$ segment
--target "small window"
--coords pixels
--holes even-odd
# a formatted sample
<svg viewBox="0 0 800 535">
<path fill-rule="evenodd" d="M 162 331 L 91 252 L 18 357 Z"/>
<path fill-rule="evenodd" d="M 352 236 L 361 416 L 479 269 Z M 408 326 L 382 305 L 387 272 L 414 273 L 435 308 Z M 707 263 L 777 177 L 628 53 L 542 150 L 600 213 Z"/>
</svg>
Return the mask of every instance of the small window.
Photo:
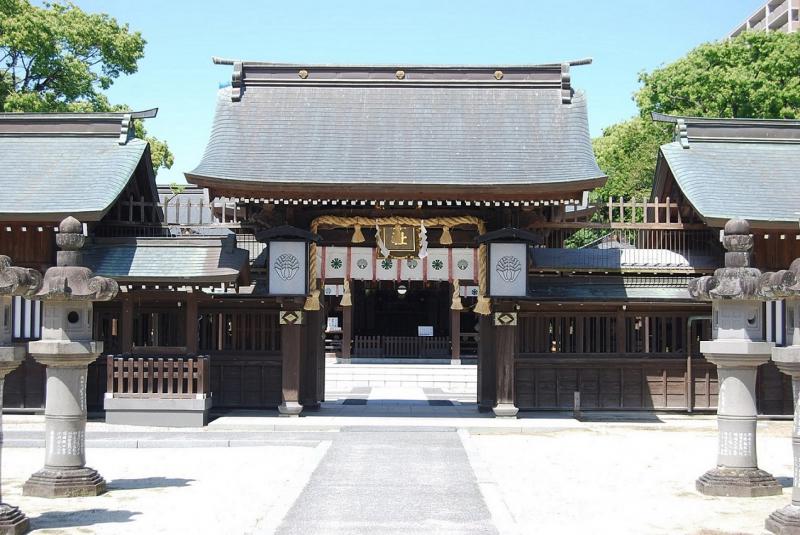
<svg viewBox="0 0 800 535">
<path fill-rule="evenodd" d="M 78 322 L 80 318 L 79 313 L 76 311 L 70 311 L 67 316 L 67 321 L 71 324 L 75 325 L 74 324 L 78 323 Z"/>
</svg>

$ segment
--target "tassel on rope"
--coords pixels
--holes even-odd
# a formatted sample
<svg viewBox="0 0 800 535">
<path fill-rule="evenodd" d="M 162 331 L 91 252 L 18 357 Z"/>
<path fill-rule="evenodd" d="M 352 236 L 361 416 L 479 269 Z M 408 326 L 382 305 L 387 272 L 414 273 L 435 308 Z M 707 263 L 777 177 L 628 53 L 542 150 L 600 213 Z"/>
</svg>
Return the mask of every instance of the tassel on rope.
<svg viewBox="0 0 800 535">
<path fill-rule="evenodd" d="M 440 244 L 445 245 L 449 245 L 453 243 L 452 237 L 450 232 L 450 228 L 448 226 L 444 226 L 440 240 Z"/>
<path fill-rule="evenodd" d="M 344 279 L 344 292 L 340 302 L 340 306 L 344 307 L 348 307 L 352 306 L 352 301 L 350 287 L 350 283 L 349 279 Z"/>
<path fill-rule="evenodd" d="M 490 298 L 483 296 L 479 296 L 476 304 L 473 310 L 476 314 L 485 315 L 490 315 L 491 313 Z"/>
<path fill-rule="evenodd" d="M 307 298 L 304 305 L 304 310 L 309 311 L 316 311 L 321 309 L 320 300 L 320 290 L 316 289 L 310 291 L 310 294 Z"/>
<path fill-rule="evenodd" d="M 355 227 L 352 238 L 352 243 L 362 243 L 366 241 L 362 232 L 361 225 L 357 224 L 353 227 Z"/>
<path fill-rule="evenodd" d="M 460 284 L 458 279 L 453 279 L 453 290 L 451 306 L 451 310 L 459 311 L 464 309 L 461 299 L 460 292 Z"/>
</svg>

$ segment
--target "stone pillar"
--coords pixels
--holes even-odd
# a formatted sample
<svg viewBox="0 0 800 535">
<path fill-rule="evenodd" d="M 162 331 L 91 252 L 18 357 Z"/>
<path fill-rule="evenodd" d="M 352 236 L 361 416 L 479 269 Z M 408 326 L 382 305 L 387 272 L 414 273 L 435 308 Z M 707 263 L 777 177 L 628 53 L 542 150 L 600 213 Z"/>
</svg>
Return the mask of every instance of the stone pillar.
<svg viewBox="0 0 800 535">
<path fill-rule="evenodd" d="M 282 364 L 282 402 L 278 409 L 281 416 L 299 416 L 303 408 L 300 402 L 300 365 L 302 349 L 303 325 L 305 313 L 301 310 L 281 310 L 280 317 Z"/>
<path fill-rule="evenodd" d="M 772 349 L 772 358 L 781 372 L 791 376 L 794 396 L 794 421 L 792 437 L 793 463 L 794 461 L 792 498 L 790 504 L 773 512 L 765 521 L 765 528 L 773 533 L 781 535 L 800 535 L 800 259 L 796 259 L 788 271 L 765 274 L 762 280 L 765 291 L 770 298 L 786 298 L 786 347 L 776 347 Z"/>
<path fill-rule="evenodd" d="M 37 291 L 41 285 L 42 279 L 41 275 L 36 271 L 17 267 L 11 267 L 11 260 L 5 256 L 0 256 L 0 467 L 3 440 L 2 427 L 2 415 L 4 382 L 6 375 L 15 369 L 25 357 L 25 348 L 21 346 L 13 346 L 12 337 L 12 295 L 29 295 Z M 0 493 L 0 535 L 18 535 L 29 531 L 29 520 L 17 507 L 4 503 Z"/>
<path fill-rule="evenodd" d="M 514 403 L 514 380 L 517 328 L 517 313 L 509 311 L 493 313 L 494 323 L 494 343 L 497 375 L 496 380 L 496 389 L 497 403 L 493 409 L 495 416 L 505 418 L 515 418 L 519 410 Z"/>
<path fill-rule="evenodd" d="M 753 497 L 781 494 L 782 488 L 772 475 L 758 468 L 756 448 L 756 422 L 757 416 L 755 390 L 757 367 L 769 360 L 772 345 L 763 340 L 763 307 L 758 282 L 761 272 L 749 266 L 753 241 L 748 223 L 743 220 L 730 220 L 725 227 L 723 244 L 726 249 L 725 267 L 715 271 L 714 275 L 693 280 L 688 287 L 693 298 L 712 301 L 712 317 L 713 341 L 702 341 L 700 349 L 709 361 L 717 365 L 720 388 L 718 403 L 718 448 L 717 467 L 708 471 L 697 480 L 696 487 L 703 495 Z"/>
<path fill-rule="evenodd" d="M 42 287 L 32 298 L 43 300 L 44 316 L 41 340 L 29 343 L 29 351 L 36 360 L 47 367 L 45 422 L 45 465 L 24 484 L 23 491 L 24 495 L 50 498 L 99 495 L 106 491 L 105 480 L 93 469 L 85 466 L 86 390 L 87 367 L 102 352 L 103 342 L 92 340 L 92 302 L 112 299 L 118 292 L 117 283 L 111 279 L 95 277 L 89 269 L 81 266 L 82 256 L 80 251 L 84 242 L 81 223 L 69 216 L 60 224 L 56 242 L 61 249 L 57 254 L 57 266 L 46 270 Z"/>
</svg>

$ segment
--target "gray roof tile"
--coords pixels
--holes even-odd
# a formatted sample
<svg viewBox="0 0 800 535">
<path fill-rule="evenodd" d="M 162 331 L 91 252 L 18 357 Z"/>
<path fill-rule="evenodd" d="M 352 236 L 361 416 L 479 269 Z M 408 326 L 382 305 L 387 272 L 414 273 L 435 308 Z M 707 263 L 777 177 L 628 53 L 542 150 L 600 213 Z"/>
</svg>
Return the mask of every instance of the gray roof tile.
<svg viewBox="0 0 800 535">
<path fill-rule="evenodd" d="M 171 239 L 146 239 L 128 240 L 122 243 L 100 243 L 87 247 L 84 252 L 84 263 L 98 274 L 113 278 L 121 282 L 234 282 L 239 276 L 240 270 L 246 266 L 248 259 L 247 250 L 225 246 L 230 239 L 191 239 L 173 238 Z"/>
<path fill-rule="evenodd" d="M 800 214 L 800 144 L 792 143 L 748 142 L 706 142 L 692 141 L 689 149 L 683 149 L 678 141 L 661 146 L 661 150 L 677 182 L 687 199 L 704 218 L 712 222 L 738 217 L 754 221 L 779 222 L 798 222 Z"/>
<path fill-rule="evenodd" d="M 290 84 L 246 87 L 240 102 L 232 102 L 229 89 L 220 90 L 210 140 L 200 164 L 186 175 L 191 181 L 193 177 L 265 183 L 379 184 L 472 185 L 538 185 L 604 178 L 594 158 L 589 134 L 585 96 L 576 92 L 571 104 L 562 104 L 560 90 L 523 87 L 445 87 Z"/>
<path fill-rule="evenodd" d="M 34 214 L 50 214 L 52 219 L 71 214 L 84 221 L 99 220 L 126 186 L 145 150 L 147 143 L 134 138 L 122 146 L 114 137 L 79 137 L 51 136 L 29 137 L 0 137 L 0 217 L 7 220 Z"/>
</svg>

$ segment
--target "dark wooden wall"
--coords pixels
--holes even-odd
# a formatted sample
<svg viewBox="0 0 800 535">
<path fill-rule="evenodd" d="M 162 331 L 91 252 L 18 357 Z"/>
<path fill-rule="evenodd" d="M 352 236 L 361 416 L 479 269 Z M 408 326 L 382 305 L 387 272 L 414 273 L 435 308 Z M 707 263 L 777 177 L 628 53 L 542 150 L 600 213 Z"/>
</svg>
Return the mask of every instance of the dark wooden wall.
<svg viewBox="0 0 800 535">
<path fill-rule="evenodd" d="M 23 223 L 1 222 L 0 227 L 0 253 L 10 257 L 14 265 L 36 269 L 42 272 L 55 263 L 55 223 Z"/>
<path fill-rule="evenodd" d="M 755 242 L 753 251 L 754 259 L 753 257 L 754 266 L 764 271 L 775 271 L 788 269 L 793 260 L 800 257 L 800 240 L 797 239 L 797 231 L 788 232 L 779 230 L 770 232 L 758 231 L 754 232 Z"/>
</svg>

